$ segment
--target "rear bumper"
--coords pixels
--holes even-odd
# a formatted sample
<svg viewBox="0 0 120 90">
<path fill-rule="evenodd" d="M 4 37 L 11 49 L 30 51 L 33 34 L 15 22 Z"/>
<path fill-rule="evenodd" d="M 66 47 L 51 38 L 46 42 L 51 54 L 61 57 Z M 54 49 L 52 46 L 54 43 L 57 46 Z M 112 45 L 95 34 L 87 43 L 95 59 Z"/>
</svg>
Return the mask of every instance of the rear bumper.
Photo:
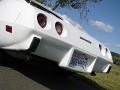
<svg viewBox="0 0 120 90">
<path fill-rule="evenodd" d="M 29 35 L 26 39 L 21 42 L 18 42 L 11 45 L 0 47 L 7 50 L 12 50 L 23 51 L 27 51 L 34 52 L 37 48 L 37 47 L 40 42 L 40 41 L 42 38 L 33 34 L 31 35 Z"/>
<path fill-rule="evenodd" d="M 59 64 L 59 66 L 64 68 L 69 69 L 73 71 L 82 72 L 90 73 L 94 71 L 94 72 L 98 72 L 109 73 L 111 68 L 112 62 L 109 62 L 109 61 L 105 59 L 99 58 L 96 56 L 89 53 L 86 53 L 79 50 L 80 49 L 71 48 L 64 57 Z M 85 64 L 81 62 L 83 62 L 83 60 L 77 64 L 82 63 L 82 64 L 81 64 L 76 67 L 72 67 L 71 68 L 70 63 L 72 59 L 73 55 L 76 51 L 77 51 L 85 55 L 86 55 L 86 56 L 88 59 L 86 63 L 88 64 L 82 65 Z"/>
<path fill-rule="evenodd" d="M 38 56 L 46 58 L 50 60 L 52 60 L 58 63 L 59 66 L 66 69 L 74 71 L 81 72 L 91 73 L 92 71 L 97 72 L 102 72 L 106 73 L 109 72 L 112 62 L 110 62 L 110 61 L 97 56 L 78 48 L 63 42 L 61 42 L 57 40 L 53 42 L 54 41 L 42 39 L 39 40 L 38 38 L 34 38 L 28 51 L 34 51 L 29 53 L 31 53 Z M 87 59 L 88 57 L 87 65 L 86 63 L 85 69 L 81 69 L 81 67 L 85 67 L 82 65 L 79 69 L 79 67 L 75 68 L 70 66 L 70 63 L 74 54 L 76 51 L 82 54 L 86 55 Z"/>
<path fill-rule="evenodd" d="M 5 49 L 21 51 L 25 51 L 26 53 L 26 51 L 31 54 L 32 54 L 49 59 L 50 60 L 57 62 L 60 67 L 70 70 L 74 71 L 81 72 L 91 73 L 92 71 L 97 72 L 102 72 L 106 73 L 109 72 L 112 62 L 111 62 L 108 60 L 101 58 L 103 57 L 99 57 L 96 55 L 94 55 L 89 52 L 85 51 L 84 50 L 73 46 L 67 43 L 61 41 L 54 38 L 49 37 L 43 38 L 39 36 L 33 34 L 31 35 L 21 42 L 10 46 L 4 47 L 3 48 Z M 71 67 L 70 64 L 71 61 L 73 56 L 76 51 L 80 53 L 84 54 L 88 57 L 88 61 L 87 62 L 86 67 L 85 69 L 81 69 L 81 67 L 85 67 L 83 65 L 79 68 L 80 67 L 75 68 L 77 67 Z"/>
</svg>

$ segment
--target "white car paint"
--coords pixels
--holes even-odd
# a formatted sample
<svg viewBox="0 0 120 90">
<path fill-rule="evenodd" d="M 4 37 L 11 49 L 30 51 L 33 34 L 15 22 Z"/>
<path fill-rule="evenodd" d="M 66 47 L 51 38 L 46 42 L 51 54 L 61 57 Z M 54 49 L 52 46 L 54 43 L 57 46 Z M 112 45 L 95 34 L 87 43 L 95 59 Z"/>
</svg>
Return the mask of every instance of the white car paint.
<svg viewBox="0 0 120 90">
<path fill-rule="evenodd" d="M 59 66 L 64 68 L 67 69 L 75 71 L 91 73 L 92 71 L 97 72 L 107 72 L 111 66 L 113 62 L 110 51 L 109 49 L 102 44 L 98 41 L 82 30 L 81 30 L 70 23 L 59 15 L 53 11 L 48 9 L 37 2 L 33 1 L 35 0 L 31 0 L 29 1 L 33 2 L 51 12 L 49 13 L 32 5 L 24 0 L 1 0 L 0 3 L 0 13 L 1 11 L 0 18 L 0 48 L 7 50 L 23 51 L 26 52 L 26 51 L 31 54 L 49 59 L 54 61 L 58 63 Z M 78 57 L 80 55 L 80 59 L 81 58 L 85 57 L 80 54 L 84 54 L 88 59 L 87 62 L 85 69 L 83 69 L 80 64 L 80 66 L 71 67 L 70 64 L 73 55 L 78 53 Z M 45 28 L 41 28 L 38 23 L 37 19 L 37 15 L 40 13 L 44 14 L 47 18 L 47 25 Z M 57 22 L 61 22 L 63 26 L 63 33 L 60 35 L 58 35 L 55 28 L 55 23 Z M 36 38 L 40 40 L 40 42 L 37 46 L 36 50 L 34 51 L 29 51 L 34 40 L 34 38 Z M 6 25 L 12 26 L 12 33 L 6 32 Z M 100 50 L 99 45 L 103 46 L 102 47 L 102 50 Z M 107 52 L 106 49 L 106 48 L 107 48 Z"/>
</svg>

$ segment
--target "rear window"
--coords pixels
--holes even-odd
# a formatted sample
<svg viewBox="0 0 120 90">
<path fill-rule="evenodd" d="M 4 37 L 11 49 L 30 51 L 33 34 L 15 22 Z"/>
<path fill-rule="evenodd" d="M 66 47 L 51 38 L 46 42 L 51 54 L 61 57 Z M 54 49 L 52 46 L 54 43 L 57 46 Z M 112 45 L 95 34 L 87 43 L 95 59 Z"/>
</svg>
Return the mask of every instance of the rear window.
<svg viewBox="0 0 120 90">
<path fill-rule="evenodd" d="M 57 17 L 58 18 L 62 20 L 63 20 L 60 16 L 48 9 L 47 8 L 47 7 L 42 6 L 40 3 L 35 0 L 24 0 L 29 3 L 33 6 L 42 10 L 48 13 L 50 13 Z"/>
</svg>

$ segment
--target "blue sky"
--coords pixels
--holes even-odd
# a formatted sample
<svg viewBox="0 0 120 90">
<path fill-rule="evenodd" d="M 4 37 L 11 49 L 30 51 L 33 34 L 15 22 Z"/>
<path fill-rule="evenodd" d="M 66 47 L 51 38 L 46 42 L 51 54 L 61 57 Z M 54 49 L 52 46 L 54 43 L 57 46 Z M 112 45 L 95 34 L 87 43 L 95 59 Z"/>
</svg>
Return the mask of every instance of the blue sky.
<svg viewBox="0 0 120 90">
<path fill-rule="evenodd" d="M 57 12 L 61 13 L 62 14 L 66 15 L 73 20 L 77 22 L 92 36 L 98 40 L 102 43 L 106 45 L 106 46 L 110 48 L 110 50 L 115 52 L 120 53 L 120 0 L 103 0 L 101 3 L 97 4 L 92 6 L 92 5 L 88 8 L 90 8 L 90 11 L 88 15 L 88 22 L 84 20 L 82 20 L 81 21 L 80 16 L 79 12 L 69 8 L 58 9 Z"/>
</svg>

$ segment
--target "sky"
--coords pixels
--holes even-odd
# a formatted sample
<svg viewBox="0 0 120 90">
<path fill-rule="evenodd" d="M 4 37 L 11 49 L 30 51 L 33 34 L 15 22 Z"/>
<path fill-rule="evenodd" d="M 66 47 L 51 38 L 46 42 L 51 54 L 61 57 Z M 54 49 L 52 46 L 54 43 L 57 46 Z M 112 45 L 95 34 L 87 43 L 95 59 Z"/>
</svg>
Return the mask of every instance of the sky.
<svg viewBox="0 0 120 90">
<path fill-rule="evenodd" d="M 81 20 L 79 11 L 76 11 L 70 8 L 65 8 L 55 10 L 63 15 L 65 15 L 70 18 L 74 21 L 75 21 L 81 25 L 88 33 L 89 34 L 95 38 L 106 46 L 110 48 L 110 50 L 120 54 L 120 0 L 101 0 L 103 1 L 98 4 L 92 5 L 90 5 L 89 9 L 90 7 L 90 13 L 89 11 L 87 18 L 88 18 L 88 22 L 87 20 Z"/>
</svg>

